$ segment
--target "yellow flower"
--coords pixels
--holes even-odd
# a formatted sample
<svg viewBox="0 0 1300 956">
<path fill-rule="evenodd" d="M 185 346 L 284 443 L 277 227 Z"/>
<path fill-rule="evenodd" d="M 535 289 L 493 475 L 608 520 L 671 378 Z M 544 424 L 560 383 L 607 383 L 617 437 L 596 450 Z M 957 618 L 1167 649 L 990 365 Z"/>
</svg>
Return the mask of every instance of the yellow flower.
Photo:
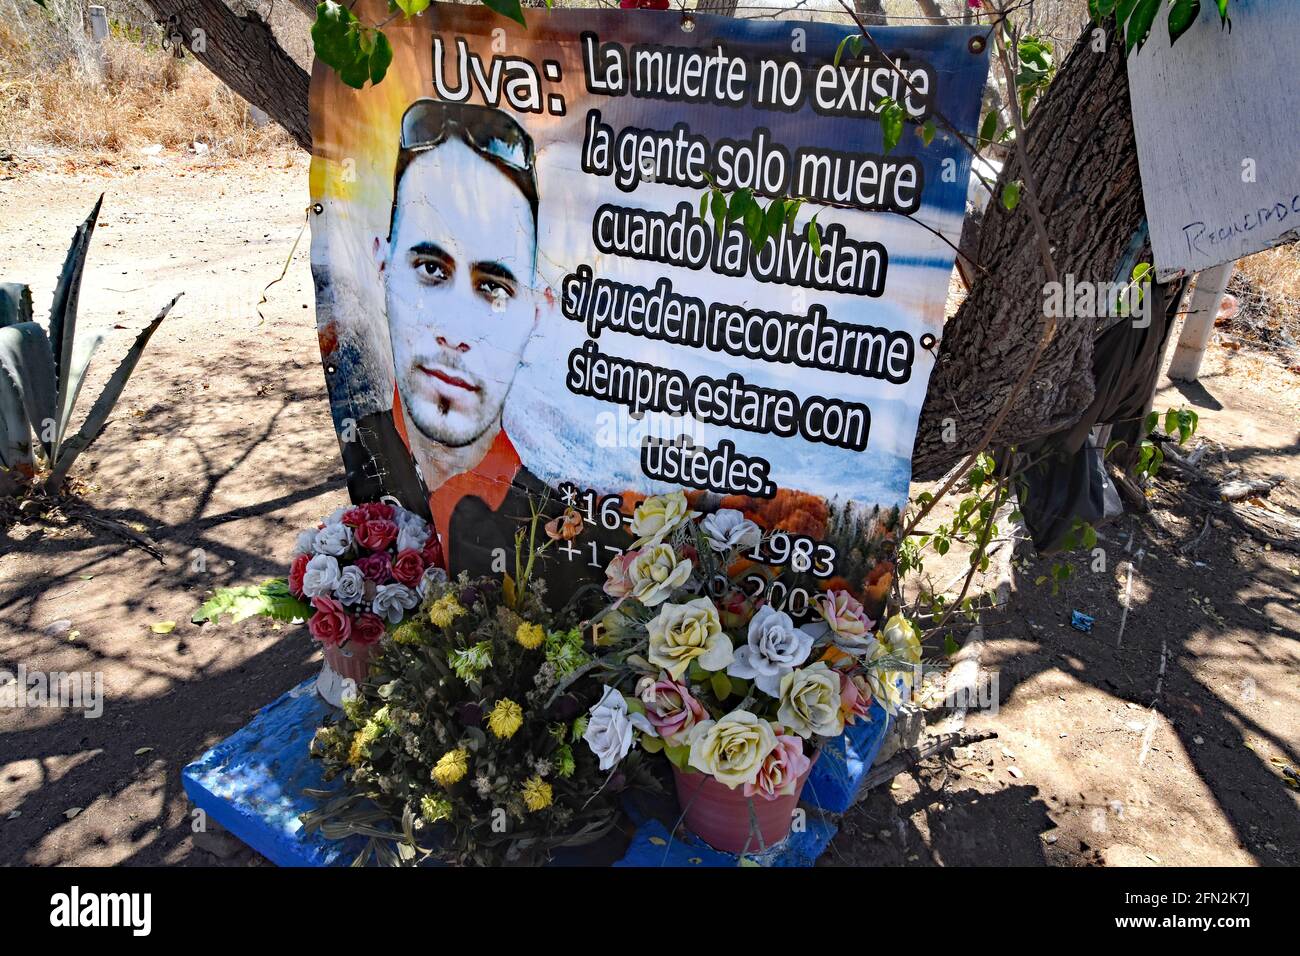
<svg viewBox="0 0 1300 956">
<path fill-rule="evenodd" d="M 541 645 L 545 638 L 545 632 L 541 626 L 533 623 L 523 622 L 516 628 L 515 639 L 520 645 L 529 650 L 535 649 Z"/>
<path fill-rule="evenodd" d="M 392 638 L 397 644 L 412 645 L 420 645 L 425 643 L 425 637 L 418 623 L 414 620 L 407 620 L 393 631 Z"/>
<path fill-rule="evenodd" d="M 635 508 L 630 530 L 638 537 L 632 547 L 639 548 L 649 544 L 659 544 L 667 534 L 690 518 L 694 513 L 690 511 L 684 492 L 678 491 L 668 494 L 646 498 Z"/>
<path fill-rule="evenodd" d="M 716 721 L 708 719 L 694 726 L 689 735 L 689 765 L 694 769 L 714 777 L 717 781 L 734 790 L 738 786 L 756 781 L 764 761 L 777 745 L 776 734 L 769 722 L 748 711 L 736 710 Z"/>
<path fill-rule="evenodd" d="M 436 798 L 431 795 L 425 795 L 421 801 L 420 808 L 423 819 L 430 823 L 436 823 L 442 820 L 449 819 L 452 813 L 452 807 L 448 799 Z"/>
<path fill-rule="evenodd" d="M 359 766 L 368 754 L 366 749 L 385 732 L 385 722 L 387 718 L 386 709 L 382 709 L 353 736 L 348 761 L 351 766 Z"/>
<path fill-rule="evenodd" d="M 431 773 L 431 778 L 436 782 L 445 787 L 449 787 L 460 781 L 466 775 L 468 767 L 468 751 L 462 747 L 444 754 L 437 762 Z"/>
<path fill-rule="evenodd" d="M 514 735 L 523 724 L 523 711 L 519 704 L 507 698 L 498 701 L 489 715 L 488 720 L 489 728 L 496 737 L 503 739 L 507 739 Z"/>
<path fill-rule="evenodd" d="M 733 649 L 730 638 L 723 632 L 715 606 L 709 598 L 703 597 L 681 604 L 664 604 L 658 615 L 648 625 L 648 662 L 669 672 L 674 680 L 681 678 L 694 659 L 707 671 L 724 671 L 733 660 Z"/>
<path fill-rule="evenodd" d="M 454 596 L 447 594 L 435 601 L 429 609 L 429 620 L 435 627 L 446 628 L 458 617 L 466 613 L 466 609 L 460 604 Z"/>
<path fill-rule="evenodd" d="M 535 775 L 525 782 L 522 789 L 522 797 L 529 811 L 535 812 L 545 809 L 551 805 L 553 798 L 553 793 L 551 785 Z"/>
</svg>

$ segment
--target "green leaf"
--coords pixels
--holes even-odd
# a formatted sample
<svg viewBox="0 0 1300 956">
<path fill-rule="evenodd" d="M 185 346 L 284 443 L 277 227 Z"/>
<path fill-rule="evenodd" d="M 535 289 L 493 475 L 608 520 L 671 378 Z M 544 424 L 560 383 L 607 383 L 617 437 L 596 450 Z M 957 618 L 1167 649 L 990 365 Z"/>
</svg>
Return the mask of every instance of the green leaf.
<svg viewBox="0 0 1300 956">
<path fill-rule="evenodd" d="M 820 258 L 821 254 L 821 238 L 816 215 L 808 222 L 807 233 L 807 237 L 812 249 L 815 258 Z"/>
<path fill-rule="evenodd" d="M 904 111 L 902 106 L 890 97 L 883 97 L 878 104 L 878 116 L 881 127 L 884 154 L 888 154 L 898 145 L 902 134 L 904 118 Z"/>
<path fill-rule="evenodd" d="M 935 122 L 929 119 L 920 129 L 920 136 L 924 145 L 928 147 L 933 140 L 937 129 Z"/>
<path fill-rule="evenodd" d="M 764 232 L 765 218 L 763 211 L 759 204 L 751 198 L 744 211 L 743 225 L 751 242 L 754 246 L 761 245 L 765 238 Z"/>
<path fill-rule="evenodd" d="M 1221 18 L 1221 26 L 1226 24 L 1229 22 L 1227 13 L 1228 7 L 1228 0 L 1216 0 L 1217 9 Z"/>
<path fill-rule="evenodd" d="M 1115 0 L 1088 0 L 1088 8 L 1090 17 L 1094 22 L 1099 24 L 1115 10 Z"/>
<path fill-rule="evenodd" d="M 775 237 L 779 235 L 785 222 L 785 203 L 779 199 L 774 199 L 769 205 L 764 218 L 763 230 L 765 237 Z"/>
<path fill-rule="evenodd" d="M 703 221 L 707 221 L 707 216 L 709 211 L 711 195 L 709 191 L 705 191 L 701 196 L 699 207 L 699 218 Z"/>
<path fill-rule="evenodd" d="M 724 701 L 733 694 L 730 680 L 725 672 L 719 671 L 713 673 L 710 677 L 710 685 L 715 695 L 719 701 Z"/>
<path fill-rule="evenodd" d="M 743 221 L 746 213 L 753 201 L 751 188 L 744 188 L 733 193 L 729 201 L 726 218 L 728 222 Z"/>
<path fill-rule="evenodd" d="M 990 110 L 981 123 L 977 148 L 981 150 L 993 142 L 999 127 L 999 118 L 996 110 Z"/>
<path fill-rule="evenodd" d="M 342 73 L 354 65 L 362 57 L 359 35 L 359 22 L 349 9 L 331 0 L 327 0 L 317 5 L 317 18 L 310 30 L 316 55 L 327 65 Z"/>
<path fill-rule="evenodd" d="M 1014 211 L 1018 205 L 1020 200 L 1020 183 L 1016 181 L 1005 184 L 1001 198 L 1002 205 L 1009 211 Z"/>
<path fill-rule="evenodd" d="M 690 747 L 686 745 L 666 745 L 664 749 L 664 753 L 672 763 L 680 769 L 685 770 L 689 768 Z"/>
<path fill-rule="evenodd" d="M 955 639 L 952 633 L 950 632 L 945 635 L 944 646 L 944 651 L 947 656 L 951 656 L 955 654 L 960 650 L 960 646 Z"/>
<path fill-rule="evenodd" d="M 1200 0 L 1174 0 L 1168 16 L 1168 27 L 1171 46 L 1193 25 L 1200 13 Z"/>
<path fill-rule="evenodd" d="M 262 616 L 281 621 L 306 620 L 314 614 L 312 607 L 290 594 L 285 579 L 272 579 L 259 586 L 245 586 L 219 589 L 190 617 L 193 623 L 218 622 L 222 616 L 229 616 L 233 624 L 254 616 Z"/>
<path fill-rule="evenodd" d="M 517 22 L 522 26 L 526 26 L 520 0 L 482 0 L 484 6 L 501 15 Z"/>
<path fill-rule="evenodd" d="M 719 235 L 722 234 L 728 220 L 728 214 L 727 201 L 722 192 L 718 190 L 713 190 L 711 194 L 712 213 L 714 218 L 716 230 Z"/>
<path fill-rule="evenodd" d="M 1149 35 L 1152 24 L 1162 4 L 1162 0 L 1139 0 L 1125 28 L 1126 55 L 1136 47 L 1139 51 Z"/>
<path fill-rule="evenodd" d="M 428 8 L 430 4 L 430 0 L 391 0 L 391 3 L 399 9 L 408 17 L 414 17 Z"/>
<path fill-rule="evenodd" d="M 374 30 L 374 40 L 369 57 L 369 74 L 372 85 L 377 84 L 383 79 L 393 59 L 393 50 L 387 37 L 382 31 Z"/>
</svg>

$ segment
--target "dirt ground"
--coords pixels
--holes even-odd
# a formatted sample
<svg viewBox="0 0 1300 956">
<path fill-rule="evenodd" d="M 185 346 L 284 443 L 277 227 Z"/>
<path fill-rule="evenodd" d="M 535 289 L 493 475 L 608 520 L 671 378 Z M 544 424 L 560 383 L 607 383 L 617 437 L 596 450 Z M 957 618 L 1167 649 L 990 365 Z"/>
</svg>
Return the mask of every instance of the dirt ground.
<svg viewBox="0 0 1300 956">
<path fill-rule="evenodd" d="M 0 669 L 103 671 L 105 707 L 98 720 L 65 710 L 0 710 L 0 864 L 257 864 L 262 861 L 227 837 L 192 834 L 179 770 L 267 703 L 314 672 L 320 659 L 303 633 L 257 620 L 202 629 L 188 622 L 206 589 L 282 574 L 297 529 L 347 499 L 317 351 L 305 234 L 284 280 L 271 287 L 259 318 L 262 289 L 279 275 L 304 220 L 308 197 L 305 159 L 291 155 L 264 163 L 222 163 L 171 153 L 111 167 L 0 163 L 0 234 L 6 279 L 32 283 L 38 310 L 45 310 L 70 237 L 101 191 L 107 194 L 82 289 L 81 327 L 108 333 L 86 395 L 92 395 L 133 335 L 173 293 L 186 293 L 150 344 L 107 432 L 78 465 L 89 513 L 125 523 L 157 544 L 161 562 L 105 528 L 83 522 L 19 523 L 0 533 Z M 1286 786 L 1280 766 L 1300 767 L 1300 555 L 1267 549 L 1217 518 L 1193 548 L 1205 516 L 1183 500 L 1181 482 L 1166 471 L 1156 489 L 1156 519 L 1123 519 L 1102 529 L 1105 571 L 1081 561 L 1059 595 L 1034 583 L 1043 566 L 1018 556 L 1012 598 L 988 625 L 982 662 L 998 678 L 998 711 L 971 713 L 966 730 L 995 730 L 999 738 L 966 747 L 874 791 L 846 817 L 826 863 L 940 865 L 1129 865 L 1294 864 L 1300 862 L 1300 794 Z M 1215 472 L 1288 476 L 1269 501 L 1295 514 L 1300 508 L 1300 379 L 1270 356 L 1215 347 L 1197 388 L 1163 386 L 1155 407 L 1189 404 L 1201 413 L 1200 437 L 1224 447 Z M 1097 618 L 1090 634 L 1068 627 L 1072 608 Z M 1119 639 L 1127 560 L 1134 566 L 1127 620 Z"/>
</svg>

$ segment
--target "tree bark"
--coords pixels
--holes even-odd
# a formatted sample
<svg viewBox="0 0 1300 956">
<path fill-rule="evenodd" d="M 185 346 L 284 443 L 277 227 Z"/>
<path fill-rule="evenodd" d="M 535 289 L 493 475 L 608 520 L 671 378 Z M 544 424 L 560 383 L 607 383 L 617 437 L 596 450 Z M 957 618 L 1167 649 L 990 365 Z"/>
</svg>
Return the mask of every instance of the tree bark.
<svg viewBox="0 0 1300 956">
<path fill-rule="evenodd" d="M 1027 130 L 1027 147 L 1057 271 L 1094 282 L 1114 282 L 1117 265 L 1145 216 L 1131 116 L 1123 44 L 1110 32 L 1104 53 L 1091 50 L 1091 31 L 1085 31 L 1034 111 Z M 945 327 L 914 447 L 914 473 L 918 479 L 937 478 L 977 445 L 1026 366 L 1042 335 L 1045 275 L 1025 205 L 1008 212 L 996 199 L 990 206 L 981 229 L 976 261 L 985 267 L 953 319 Z M 1094 328 L 1090 321 L 1062 320 L 1026 388 L 992 442 L 998 446 L 1022 443 L 1071 425 L 1094 395 L 1091 367 Z M 1006 164 L 995 191 L 1021 176 L 1014 161 Z"/>
<path fill-rule="evenodd" d="M 251 104 L 260 108 L 289 133 L 301 148 L 311 151 L 311 136 L 308 115 L 309 76 L 277 42 L 269 26 L 254 11 L 239 17 L 219 0 L 143 0 L 159 23 L 167 26 L 175 16 L 175 25 L 191 53 L 228 86 Z"/>
<path fill-rule="evenodd" d="M 1058 270 L 1079 280 L 1115 281 L 1115 269 L 1144 215 L 1123 48 L 1111 30 L 1103 53 L 1091 50 L 1091 31 L 1084 32 L 1034 111 L 1027 130 L 1028 149 Z M 1045 323 L 1042 312 L 1044 275 L 1025 206 L 1008 213 L 996 200 L 985 216 L 975 259 L 984 267 L 955 317 L 945 326 L 914 446 L 914 475 L 923 480 L 940 476 L 977 445 L 1034 351 Z M 176 14 L 187 45 L 193 49 L 193 29 L 206 31 L 206 49 L 194 55 L 241 96 L 262 109 L 309 151 L 308 76 L 277 43 L 268 26 L 254 14 L 238 17 L 218 0 L 144 0 L 162 23 Z M 1062 321 L 1029 383 L 993 441 L 996 446 L 1019 444 L 1070 425 L 1094 397 L 1091 363 L 1094 329 L 1090 322 Z M 702 0 L 700 10 L 734 11 L 735 0 Z M 1015 162 L 1008 162 L 996 189 L 1020 177 Z M 296 6 L 315 12 L 310 0 L 291 0 Z"/>
</svg>

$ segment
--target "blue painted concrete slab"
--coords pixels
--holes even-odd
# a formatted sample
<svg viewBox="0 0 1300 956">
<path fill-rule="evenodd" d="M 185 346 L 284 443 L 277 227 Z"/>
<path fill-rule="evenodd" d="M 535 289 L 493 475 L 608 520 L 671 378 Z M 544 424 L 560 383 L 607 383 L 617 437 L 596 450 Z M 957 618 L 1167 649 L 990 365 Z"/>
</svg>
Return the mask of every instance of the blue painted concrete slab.
<svg viewBox="0 0 1300 956">
<path fill-rule="evenodd" d="M 739 857 L 713 849 L 693 835 L 679 828 L 670 841 L 668 827 L 658 819 L 650 819 L 640 825 L 623 859 L 613 865 L 618 867 L 736 867 L 740 865 Z M 810 867 L 826 849 L 839 828 L 836 824 L 813 812 L 808 813 L 805 828 L 763 852 L 747 854 L 747 859 L 757 865 L 769 867 Z"/>
<path fill-rule="evenodd" d="M 318 801 L 305 795 L 304 790 L 337 790 L 341 784 L 323 782 L 320 763 L 310 758 L 307 747 L 315 731 L 333 711 L 314 691 L 313 677 L 262 709 L 249 724 L 182 769 L 182 785 L 193 803 L 216 822 L 278 866 L 348 866 L 364 846 L 363 838 L 335 841 L 303 832 L 298 815 L 317 808 Z M 803 829 L 763 853 L 748 854 L 751 860 L 765 867 L 810 866 L 825 851 L 838 828 L 825 811 L 840 812 L 832 803 L 849 804 L 844 797 L 870 766 L 887 727 L 886 714 L 873 711 L 873 721 L 854 728 L 824 750 L 804 791 L 806 816 Z M 638 796 L 626 801 L 625 811 L 637 831 L 617 866 L 738 866 L 738 857 L 716 851 L 679 827 L 672 841 L 667 837 L 679 813 L 672 797 Z M 603 848 L 587 859 L 565 853 L 564 864 L 606 865 L 613 857 Z"/>
<path fill-rule="evenodd" d="M 828 812 L 844 813 L 856 799 L 862 781 L 870 769 L 889 729 L 891 719 L 878 702 L 873 701 L 869 714 L 869 719 L 848 727 L 843 735 L 826 744 L 811 772 L 802 797 L 803 801 Z"/>
<path fill-rule="evenodd" d="M 303 834 L 298 815 L 318 807 L 317 801 L 304 795 L 306 789 L 338 789 L 339 783 L 326 784 L 322 779 L 320 762 L 309 758 L 308 743 L 331 709 L 315 692 L 313 677 L 262 709 L 251 722 L 182 770 L 183 787 L 195 806 L 248 845 L 279 866 L 330 866 L 350 864 L 365 844 L 361 837 L 343 841 L 328 840 L 319 834 Z"/>
</svg>

